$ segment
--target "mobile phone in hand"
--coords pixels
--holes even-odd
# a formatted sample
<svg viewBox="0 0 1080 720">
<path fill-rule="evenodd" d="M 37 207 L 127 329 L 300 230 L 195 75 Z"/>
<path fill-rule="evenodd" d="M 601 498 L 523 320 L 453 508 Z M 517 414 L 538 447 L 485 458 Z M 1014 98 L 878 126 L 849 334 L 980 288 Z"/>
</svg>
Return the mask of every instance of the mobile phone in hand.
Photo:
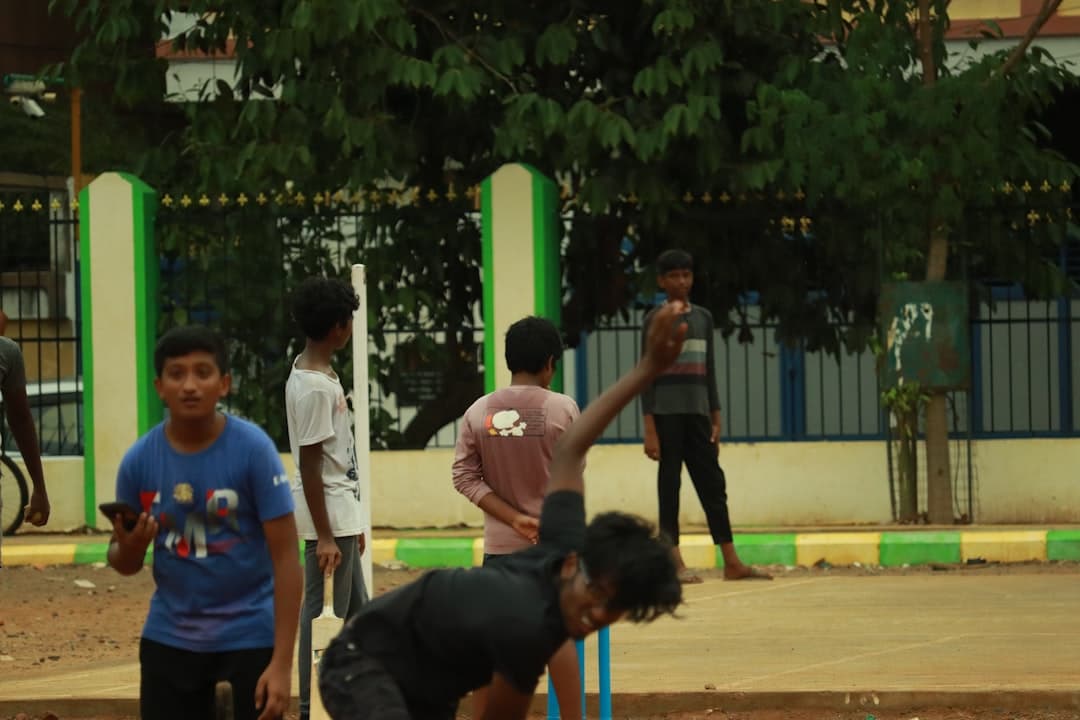
<svg viewBox="0 0 1080 720">
<path fill-rule="evenodd" d="M 104 515 L 111 521 L 117 517 L 121 517 L 125 530 L 130 531 L 134 529 L 139 517 L 139 513 L 127 503 L 118 501 L 116 502 L 109 502 L 100 504 L 99 508 Z"/>
</svg>

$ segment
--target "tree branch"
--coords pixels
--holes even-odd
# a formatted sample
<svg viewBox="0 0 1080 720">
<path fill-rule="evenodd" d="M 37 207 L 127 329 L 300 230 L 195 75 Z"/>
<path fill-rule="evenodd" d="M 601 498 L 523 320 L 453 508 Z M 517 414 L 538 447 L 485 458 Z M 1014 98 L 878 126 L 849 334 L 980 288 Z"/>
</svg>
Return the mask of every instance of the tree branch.
<svg viewBox="0 0 1080 720">
<path fill-rule="evenodd" d="M 515 95 L 521 94 L 511 79 L 506 75 L 500 72 L 472 48 L 467 45 L 457 36 L 442 24 L 439 19 L 430 12 L 411 5 L 408 9 L 427 20 L 436 28 L 443 37 L 458 46 L 471 58 L 505 83 Z"/>
<path fill-rule="evenodd" d="M 1024 57 L 1028 49 L 1043 27 L 1050 18 L 1057 10 L 1061 4 L 1062 0 L 1043 0 L 1042 7 L 1034 19 L 1021 40 L 1013 49 L 997 72 L 1002 75 L 1006 75 L 1017 67 Z"/>
<path fill-rule="evenodd" d="M 928 86 L 934 85 L 936 81 L 936 69 L 934 60 L 933 47 L 932 27 L 930 11 L 930 0 L 918 0 L 918 43 L 920 59 L 923 73 L 923 85 Z"/>
</svg>

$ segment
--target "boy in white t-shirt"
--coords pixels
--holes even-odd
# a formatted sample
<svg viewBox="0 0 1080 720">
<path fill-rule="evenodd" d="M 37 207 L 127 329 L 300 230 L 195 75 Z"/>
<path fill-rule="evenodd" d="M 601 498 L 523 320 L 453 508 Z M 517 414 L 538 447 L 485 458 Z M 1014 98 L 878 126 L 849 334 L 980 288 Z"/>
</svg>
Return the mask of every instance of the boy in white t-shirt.
<svg viewBox="0 0 1080 720">
<path fill-rule="evenodd" d="M 356 614 L 368 598 L 361 567 L 361 556 L 365 550 L 365 533 L 360 506 L 360 491 L 351 421 L 343 387 L 331 364 L 332 354 L 346 346 L 352 335 L 353 313 L 360 305 L 352 286 L 341 280 L 316 277 L 303 281 L 293 296 L 293 316 L 307 340 L 303 352 L 295 359 L 286 386 L 286 407 L 290 447 L 297 470 L 292 485 L 298 534 L 305 542 L 305 595 L 300 621 L 299 658 L 311 657 L 311 622 L 322 610 L 324 576 L 334 572 L 334 613 L 347 619 Z M 311 662 L 299 661 L 301 720 L 308 719 L 311 681 Z"/>
</svg>

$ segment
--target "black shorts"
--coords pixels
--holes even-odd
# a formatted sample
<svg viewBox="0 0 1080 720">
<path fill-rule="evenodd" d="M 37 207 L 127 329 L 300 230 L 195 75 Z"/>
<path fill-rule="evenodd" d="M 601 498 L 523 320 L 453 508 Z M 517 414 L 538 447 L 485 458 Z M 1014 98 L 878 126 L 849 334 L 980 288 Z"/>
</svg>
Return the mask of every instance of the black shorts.
<svg viewBox="0 0 1080 720">
<path fill-rule="evenodd" d="M 140 715 L 143 720 L 190 720 L 194 718 L 214 718 L 215 686 L 218 681 L 227 680 L 232 684 L 235 709 L 235 720 L 256 720 L 259 714 L 254 705 L 255 690 L 258 680 L 268 665 L 272 656 L 272 648 L 264 648 L 214 653 L 199 653 L 176 648 L 143 638 L 140 643 Z"/>
<path fill-rule="evenodd" d="M 423 707 L 407 702 L 398 684 L 379 660 L 364 653 L 340 635 L 327 649 L 320 659 L 318 685 L 323 705 L 333 720 L 454 720 L 458 703 L 439 708 Z"/>
</svg>

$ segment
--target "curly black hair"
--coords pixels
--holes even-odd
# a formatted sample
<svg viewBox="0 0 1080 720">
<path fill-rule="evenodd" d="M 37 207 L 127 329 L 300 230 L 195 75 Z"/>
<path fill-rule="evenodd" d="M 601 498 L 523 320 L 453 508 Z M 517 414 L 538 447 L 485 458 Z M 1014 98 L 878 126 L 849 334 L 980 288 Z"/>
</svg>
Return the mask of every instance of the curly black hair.
<svg viewBox="0 0 1080 720">
<path fill-rule="evenodd" d="M 304 280 L 293 293 L 292 304 L 294 318 L 305 337 L 317 341 L 325 339 L 333 327 L 342 325 L 348 321 L 359 307 L 359 300 L 353 288 L 348 282 L 335 278 L 311 277 Z"/>
<path fill-rule="evenodd" d="M 667 538 L 659 534 L 651 523 L 640 517 L 618 512 L 606 512 L 596 516 L 586 529 L 584 548 L 581 557 L 590 576 L 595 580 L 603 579 L 610 584 L 614 592 L 612 606 L 627 613 L 627 618 L 634 622 L 650 622 L 665 614 L 673 614 L 682 601 L 682 590 L 672 553 L 672 547 Z"/>
</svg>

